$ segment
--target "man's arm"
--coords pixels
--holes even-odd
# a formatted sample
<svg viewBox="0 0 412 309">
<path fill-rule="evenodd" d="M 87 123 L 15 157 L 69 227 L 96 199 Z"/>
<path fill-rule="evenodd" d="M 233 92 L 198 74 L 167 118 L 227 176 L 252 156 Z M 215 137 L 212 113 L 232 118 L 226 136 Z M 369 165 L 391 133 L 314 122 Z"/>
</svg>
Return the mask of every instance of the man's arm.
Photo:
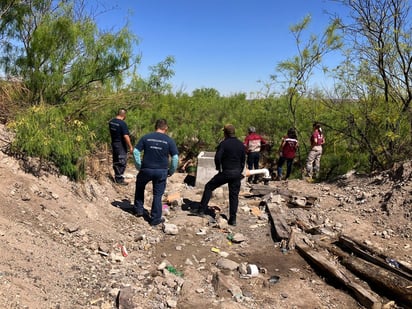
<svg viewBox="0 0 412 309">
<path fill-rule="evenodd" d="M 249 136 L 246 136 L 243 143 L 246 149 L 247 149 L 249 141 Z"/>
<path fill-rule="evenodd" d="M 130 153 L 133 153 L 134 149 L 133 151 L 133 147 L 131 143 L 129 135 L 125 135 L 123 136 L 125 140 L 127 145 L 129 148 Z"/>
<path fill-rule="evenodd" d="M 173 155 L 171 159 L 171 163 L 168 171 L 168 175 L 170 176 L 174 174 L 177 168 L 178 162 L 178 154 L 174 154 L 176 155 Z"/>
<path fill-rule="evenodd" d="M 140 170 L 141 166 L 141 156 L 140 151 L 136 148 L 134 148 L 133 153 L 135 166 L 137 170 Z"/>
<path fill-rule="evenodd" d="M 242 173 L 245 167 L 246 159 L 246 150 L 241 156 L 241 163 L 240 161 L 241 165 L 241 173 Z"/>
<path fill-rule="evenodd" d="M 216 152 L 215 155 L 214 159 L 215 165 L 216 170 L 221 171 L 221 161 L 223 153 L 222 145 L 220 144 L 219 144 Z"/>
<path fill-rule="evenodd" d="M 267 144 L 267 140 L 265 139 L 261 136 L 261 141 L 262 145 L 266 145 Z"/>
</svg>

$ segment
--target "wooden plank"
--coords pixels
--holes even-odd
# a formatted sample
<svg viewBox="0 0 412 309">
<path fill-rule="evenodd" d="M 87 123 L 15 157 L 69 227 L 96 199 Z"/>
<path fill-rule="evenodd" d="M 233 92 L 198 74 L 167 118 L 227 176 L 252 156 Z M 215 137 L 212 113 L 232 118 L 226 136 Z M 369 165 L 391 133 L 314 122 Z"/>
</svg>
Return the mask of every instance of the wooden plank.
<svg viewBox="0 0 412 309">
<path fill-rule="evenodd" d="M 403 277 L 409 280 L 412 280 L 412 270 L 407 268 L 405 265 L 399 264 L 399 268 L 393 267 L 388 264 L 386 260 L 390 258 L 376 252 L 372 249 L 361 243 L 345 235 L 340 235 L 338 242 L 344 246 L 349 249 L 354 253 L 364 259 L 370 262 L 386 269 L 397 274 L 398 275 Z"/>
<path fill-rule="evenodd" d="M 331 247 L 330 251 L 339 256 L 341 264 L 371 285 L 382 291 L 389 297 L 403 304 L 412 304 L 412 289 L 409 287 L 412 285 L 412 281 L 398 275 L 386 269 L 348 253 L 337 247 Z"/>
<path fill-rule="evenodd" d="M 251 188 L 250 192 L 252 196 L 261 196 L 268 195 L 273 192 L 276 192 L 276 188 L 270 187 L 271 186 L 259 185 L 255 185 Z"/>
<path fill-rule="evenodd" d="M 374 292 L 367 287 L 362 286 L 356 282 L 354 276 L 343 267 L 330 261 L 323 255 L 308 246 L 300 239 L 296 239 L 296 247 L 301 255 L 322 270 L 341 283 L 346 286 L 346 288 L 352 292 L 358 302 L 367 308 L 376 309 L 380 309 L 383 305 L 381 299 L 378 294 Z"/>
<path fill-rule="evenodd" d="M 294 250 L 296 246 L 296 236 L 299 232 L 298 233 L 297 229 L 292 227 L 291 230 L 291 231 L 287 245 L 287 249 L 290 250 Z"/>
<path fill-rule="evenodd" d="M 291 229 L 283 215 L 280 210 L 280 206 L 278 205 L 273 204 L 269 204 L 267 208 L 268 211 L 272 222 L 275 233 L 275 236 L 277 240 L 289 239 L 291 231 Z"/>
</svg>

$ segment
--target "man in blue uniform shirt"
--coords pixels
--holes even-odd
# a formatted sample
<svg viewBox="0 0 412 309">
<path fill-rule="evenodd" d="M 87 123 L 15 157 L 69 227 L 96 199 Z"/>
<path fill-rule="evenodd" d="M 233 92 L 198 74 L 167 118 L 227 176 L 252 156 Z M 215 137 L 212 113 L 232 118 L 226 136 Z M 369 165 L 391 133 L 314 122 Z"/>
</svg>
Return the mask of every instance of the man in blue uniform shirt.
<svg viewBox="0 0 412 309">
<path fill-rule="evenodd" d="M 127 151 L 133 152 L 133 147 L 130 140 L 130 135 L 127 124 L 125 123 L 126 115 L 127 111 L 123 108 L 119 109 L 116 117 L 109 121 L 109 128 L 111 137 L 111 141 L 113 161 L 114 179 L 115 183 L 122 185 L 128 185 L 124 180 L 124 174 L 127 164 Z"/>
<path fill-rule="evenodd" d="M 162 197 L 166 187 L 167 177 L 172 175 L 176 170 L 178 163 L 178 151 L 175 143 L 173 139 L 169 137 L 166 133 L 168 129 L 167 121 L 164 119 L 158 119 L 155 124 L 155 131 L 144 136 L 139 140 L 133 151 L 136 167 L 139 171 L 136 181 L 134 204 L 134 211 L 136 216 L 143 216 L 144 212 L 144 194 L 147 183 L 151 181 L 153 186 L 153 199 L 151 209 L 151 216 L 150 225 L 155 226 L 164 222 L 164 218 L 162 218 Z M 141 154 L 143 151 L 143 160 L 141 160 Z M 172 158 L 169 164 L 169 156 Z"/>
</svg>

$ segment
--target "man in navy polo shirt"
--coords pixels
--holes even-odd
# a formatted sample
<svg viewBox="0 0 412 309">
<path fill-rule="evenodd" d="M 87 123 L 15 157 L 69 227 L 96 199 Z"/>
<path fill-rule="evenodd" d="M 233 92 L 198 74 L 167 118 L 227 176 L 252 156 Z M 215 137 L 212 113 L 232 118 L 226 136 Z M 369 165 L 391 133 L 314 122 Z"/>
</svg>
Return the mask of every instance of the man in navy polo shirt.
<svg viewBox="0 0 412 309">
<path fill-rule="evenodd" d="M 215 175 L 206 183 L 199 207 L 196 212 L 200 215 L 202 215 L 208 212 L 208 204 L 211 198 L 213 191 L 224 184 L 228 184 L 229 196 L 229 215 L 228 224 L 236 227 L 236 219 L 238 207 L 238 198 L 241 186 L 242 173 L 245 165 L 246 153 L 244 145 L 235 135 L 235 127 L 230 124 L 225 125 L 223 130 L 224 134 L 224 140 L 218 145 L 214 160 L 215 166 L 218 173 Z"/>
<path fill-rule="evenodd" d="M 134 207 L 134 212 L 136 216 L 143 216 L 144 212 L 144 194 L 147 183 L 151 181 L 153 186 L 153 199 L 151 209 L 151 218 L 150 223 L 153 227 L 166 221 L 162 217 L 162 199 L 166 186 L 167 177 L 172 175 L 176 170 L 178 163 L 178 150 L 173 139 L 169 137 L 166 133 L 168 129 L 168 125 L 166 119 L 158 119 L 155 124 L 155 131 L 144 136 L 139 140 L 133 151 L 136 167 L 139 171 L 136 180 Z M 141 154 L 143 151 L 143 160 L 141 160 Z M 172 161 L 169 164 L 169 155 Z"/>
<path fill-rule="evenodd" d="M 127 164 L 127 151 L 133 152 L 133 147 L 130 140 L 130 135 L 127 124 L 125 122 L 127 110 L 123 108 L 119 109 L 116 117 L 109 121 L 109 127 L 111 138 L 111 142 L 113 159 L 114 179 L 115 183 L 122 185 L 128 185 L 124 180 L 124 174 Z"/>
</svg>

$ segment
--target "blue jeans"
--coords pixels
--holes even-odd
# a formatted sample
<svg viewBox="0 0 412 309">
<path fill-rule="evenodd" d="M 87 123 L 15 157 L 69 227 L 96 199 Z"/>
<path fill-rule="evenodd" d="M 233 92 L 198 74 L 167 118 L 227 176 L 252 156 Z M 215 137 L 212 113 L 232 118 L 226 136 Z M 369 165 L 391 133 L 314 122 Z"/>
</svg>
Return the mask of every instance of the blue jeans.
<svg viewBox="0 0 412 309">
<path fill-rule="evenodd" d="M 247 156 L 247 165 L 249 170 L 256 169 L 260 168 L 259 167 L 260 153 L 258 152 L 249 152 Z"/>
<path fill-rule="evenodd" d="M 249 170 L 255 169 L 259 169 L 260 152 L 249 152 L 247 155 L 247 166 Z M 253 175 L 248 178 L 249 183 L 250 182 L 258 179 L 258 177 L 257 175 Z"/>
<path fill-rule="evenodd" d="M 293 161 L 295 159 L 291 158 L 280 157 L 278 161 L 278 168 L 277 166 L 278 177 L 281 178 L 282 176 L 282 167 L 286 160 L 287 171 L 286 174 L 286 179 L 288 179 L 291 173 Z"/>
<path fill-rule="evenodd" d="M 161 222 L 162 214 L 162 197 L 164 193 L 166 186 L 168 169 L 151 169 L 145 168 L 140 170 L 136 178 L 135 195 L 134 205 L 137 212 L 142 213 L 144 212 L 144 196 L 145 188 L 148 182 L 152 181 L 153 191 L 153 199 L 151 209 L 151 220 L 150 224 L 155 225 Z"/>
</svg>

